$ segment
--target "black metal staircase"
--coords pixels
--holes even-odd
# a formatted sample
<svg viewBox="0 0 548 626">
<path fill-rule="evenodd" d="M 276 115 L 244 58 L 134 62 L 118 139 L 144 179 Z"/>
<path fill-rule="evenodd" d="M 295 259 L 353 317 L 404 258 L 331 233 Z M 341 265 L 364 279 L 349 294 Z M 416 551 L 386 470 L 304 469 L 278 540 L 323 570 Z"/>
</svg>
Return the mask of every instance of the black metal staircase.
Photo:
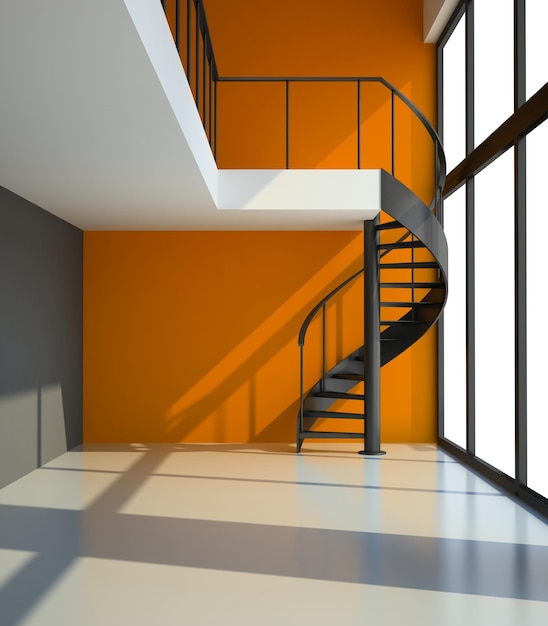
<svg viewBox="0 0 548 626">
<path fill-rule="evenodd" d="M 378 336 L 380 343 L 380 366 L 385 365 L 409 348 L 429 330 L 439 317 L 447 297 L 447 245 L 440 223 L 435 214 L 435 200 L 429 208 L 411 191 L 391 175 L 382 171 L 381 186 L 383 206 L 382 222 L 375 226 L 376 239 L 372 265 L 364 270 L 378 275 Z M 297 451 L 299 452 L 305 439 L 362 439 L 366 436 L 368 416 L 363 408 L 366 398 L 364 391 L 355 389 L 359 385 L 367 387 L 368 372 L 364 362 L 365 346 L 359 347 L 328 371 L 324 371 L 320 380 L 305 394 L 303 386 L 304 348 L 307 331 L 313 319 L 322 311 L 324 320 L 326 307 L 342 290 L 365 271 L 360 270 L 326 296 L 308 315 L 299 332 L 299 344 L 301 352 L 301 398 L 297 424 Z M 334 420 L 341 424 L 358 423 L 358 428 L 324 428 L 325 419 Z M 351 401 L 357 407 L 352 411 L 338 409 L 337 403 L 342 400 Z M 325 327 L 323 337 L 325 353 Z M 374 447 L 380 451 L 377 441 Z"/>
</svg>

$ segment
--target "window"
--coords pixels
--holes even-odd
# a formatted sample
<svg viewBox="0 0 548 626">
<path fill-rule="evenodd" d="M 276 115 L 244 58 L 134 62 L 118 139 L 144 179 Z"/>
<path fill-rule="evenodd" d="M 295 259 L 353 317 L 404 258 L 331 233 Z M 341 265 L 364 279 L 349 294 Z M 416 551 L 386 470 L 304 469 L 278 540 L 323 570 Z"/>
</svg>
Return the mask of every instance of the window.
<svg viewBox="0 0 548 626">
<path fill-rule="evenodd" d="M 466 154 L 466 131 L 465 66 L 465 20 L 462 16 L 443 52 L 443 101 L 444 105 L 443 128 L 443 140 L 448 172 L 463 160 Z"/>
<path fill-rule="evenodd" d="M 462 448 L 466 449 L 466 391 L 467 387 L 466 372 L 466 210 L 465 187 L 463 186 L 446 199 L 444 205 L 444 229 L 448 242 L 450 277 L 450 284 L 447 301 L 443 314 L 443 325 L 452 330 L 446 334 L 443 353 L 444 357 L 444 436 Z"/>
<path fill-rule="evenodd" d="M 540 0 L 462 0 L 438 44 L 440 118 L 442 138 L 447 150 L 449 168 L 444 195 L 444 221 L 449 247 L 449 301 L 444 314 L 440 379 L 444 384 L 439 444 L 548 516 L 548 455 L 544 452 L 548 433 L 548 412 L 545 394 L 545 377 L 548 340 L 540 330 L 544 327 L 545 280 L 544 233 L 548 231 L 548 201 L 544 191 L 548 153 L 548 84 L 548 47 L 545 26 L 548 19 L 548 2 Z"/>
<path fill-rule="evenodd" d="M 546 35 L 546 26 L 548 23 L 548 3 L 544 0 L 527 0 L 525 7 L 526 23 L 526 97 L 529 98 L 541 88 L 546 82 L 548 78 L 548 64 L 545 59 L 548 59 L 548 39 Z"/>
<path fill-rule="evenodd" d="M 479 144 L 513 113 L 514 105 L 514 0 L 496 0 L 496 10 L 492 0 L 474 0 L 474 124 L 475 146 Z"/>
<path fill-rule="evenodd" d="M 475 423 L 476 453 L 478 457 L 511 476 L 515 474 L 514 440 L 515 418 L 515 342 L 514 239 L 514 151 L 510 149 L 475 176 L 474 193 L 474 242 L 475 378 Z"/>
<path fill-rule="evenodd" d="M 546 360 L 548 356 L 548 339 L 545 332 L 538 332 L 545 327 L 548 302 L 545 291 L 546 278 L 545 235 L 548 231 L 548 203 L 545 190 L 546 165 L 548 158 L 548 121 L 532 131 L 526 138 L 526 185 L 527 291 L 527 466 L 527 483 L 529 487 L 548 498 L 548 456 L 546 452 L 546 443 L 548 439 L 548 405 L 546 395 Z"/>
</svg>

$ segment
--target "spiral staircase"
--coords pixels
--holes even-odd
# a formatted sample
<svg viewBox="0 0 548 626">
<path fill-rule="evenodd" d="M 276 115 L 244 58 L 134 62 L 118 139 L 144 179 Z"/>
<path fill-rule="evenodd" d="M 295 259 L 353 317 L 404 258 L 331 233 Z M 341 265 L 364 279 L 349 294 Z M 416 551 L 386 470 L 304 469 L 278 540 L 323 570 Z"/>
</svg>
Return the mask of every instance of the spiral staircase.
<svg viewBox="0 0 548 626">
<path fill-rule="evenodd" d="M 383 201 L 382 221 L 374 226 L 375 238 L 375 251 L 368 256 L 372 263 L 344 281 L 315 306 L 305 320 L 298 335 L 301 352 L 301 398 L 297 424 L 297 453 L 306 439 L 365 439 L 369 417 L 364 410 L 366 399 L 364 390 L 355 390 L 358 385 L 367 387 L 368 372 L 364 362 L 365 345 L 358 348 L 330 369 L 305 393 L 303 386 L 304 347 L 308 328 L 317 315 L 325 314 L 326 306 L 363 273 L 368 272 L 378 275 L 378 336 L 380 343 L 380 366 L 385 365 L 407 350 L 429 330 L 439 317 L 447 297 L 447 244 L 440 222 L 436 216 L 436 200 L 428 207 L 409 189 L 391 175 L 382 171 L 381 194 Z M 334 420 L 343 425 L 353 421 L 358 423 L 359 428 L 342 430 L 324 426 Z M 354 411 L 338 408 L 342 401 L 350 401 L 357 406 Z M 437 178 L 437 186 L 443 185 L 443 166 Z M 440 151 L 442 167 L 444 157 Z M 325 356 L 325 331 L 323 351 Z"/>
</svg>

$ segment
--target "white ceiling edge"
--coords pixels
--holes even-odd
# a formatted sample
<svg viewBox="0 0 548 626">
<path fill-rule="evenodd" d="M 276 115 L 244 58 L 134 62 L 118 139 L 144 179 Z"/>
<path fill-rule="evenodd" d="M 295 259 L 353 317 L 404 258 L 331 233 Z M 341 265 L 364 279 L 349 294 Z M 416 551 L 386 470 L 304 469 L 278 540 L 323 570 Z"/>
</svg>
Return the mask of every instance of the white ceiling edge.
<svg viewBox="0 0 548 626">
<path fill-rule="evenodd" d="M 255 170 L 218 172 L 160 3 L 147 0 L 95 0 L 91 2 L 68 0 L 27 0 L 23 2 L 0 3 L 0 143 L 0 185 L 84 230 L 362 230 L 364 220 L 373 218 L 379 211 L 370 198 L 379 185 L 365 170 L 306 171 L 298 170 L 276 172 L 274 187 L 270 184 L 272 174 Z M 243 188 L 228 189 L 226 181 L 246 178 L 247 200 L 234 204 L 234 198 Z M 265 189 L 257 188 L 258 180 L 266 175 Z M 225 200 L 218 196 L 221 183 Z M 291 193 L 300 200 L 290 202 Z M 252 188 L 255 202 L 248 196 Z"/>
<path fill-rule="evenodd" d="M 162 9 L 160 2 L 152 3 L 148 0 L 124 0 L 126 6 L 146 51 L 188 144 L 213 198 L 217 199 L 217 167 L 189 85 L 174 44 L 173 37 Z"/>
<path fill-rule="evenodd" d="M 460 0 L 423 0 L 423 34 L 425 43 L 437 43 L 437 42 L 456 8 Z"/>
</svg>

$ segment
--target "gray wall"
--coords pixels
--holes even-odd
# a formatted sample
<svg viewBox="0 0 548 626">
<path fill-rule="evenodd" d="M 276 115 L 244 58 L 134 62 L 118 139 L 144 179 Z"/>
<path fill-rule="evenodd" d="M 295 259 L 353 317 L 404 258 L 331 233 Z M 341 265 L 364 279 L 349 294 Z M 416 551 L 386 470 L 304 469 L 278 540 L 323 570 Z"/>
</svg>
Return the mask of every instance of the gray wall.
<svg viewBox="0 0 548 626">
<path fill-rule="evenodd" d="M 0 186 L 0 488 L 82 442 L 82 307 L 83 285 L 83 235 L 82 231 L 10 192 Z"/>
</svg>

